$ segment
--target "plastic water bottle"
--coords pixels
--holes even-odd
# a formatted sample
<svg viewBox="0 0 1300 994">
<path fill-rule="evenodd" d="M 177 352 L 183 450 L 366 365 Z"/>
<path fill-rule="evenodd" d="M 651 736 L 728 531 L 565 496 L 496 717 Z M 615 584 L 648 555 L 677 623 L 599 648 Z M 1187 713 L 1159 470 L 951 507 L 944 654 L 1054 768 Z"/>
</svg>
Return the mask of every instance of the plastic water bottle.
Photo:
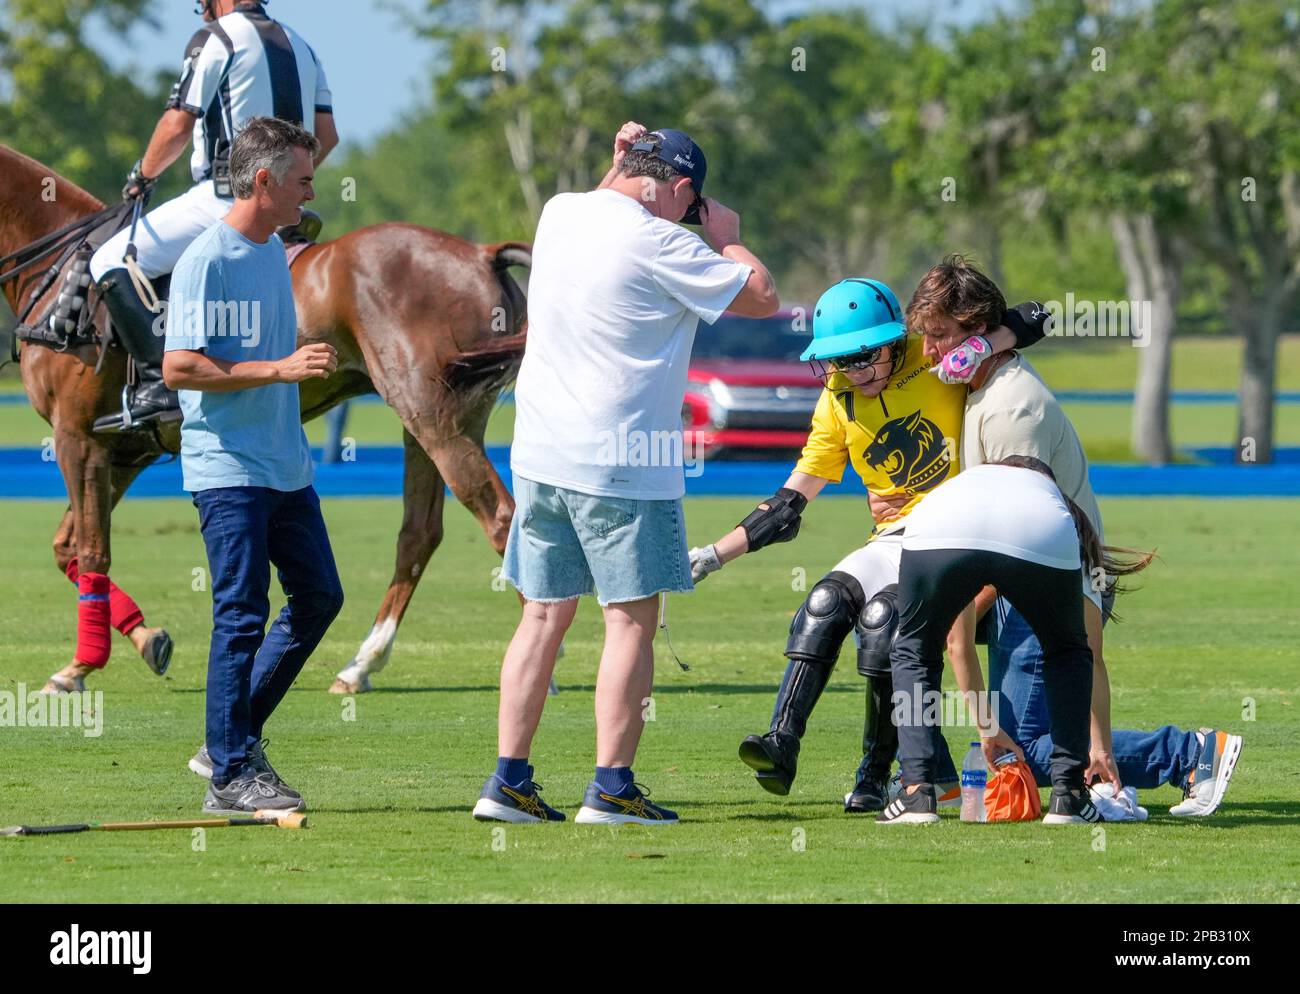
<svg viewBox="0 0 1300 994">
<path fill-rule="evenodd" d="M 984 794 L 987 781 L 987 769 L 979 742 L 972 742 L 963 760 L 961 772 L 961 797 L 960 820 L 966 822 L 985 822 L 987 819 L 984 801 Z"/>
</svg>

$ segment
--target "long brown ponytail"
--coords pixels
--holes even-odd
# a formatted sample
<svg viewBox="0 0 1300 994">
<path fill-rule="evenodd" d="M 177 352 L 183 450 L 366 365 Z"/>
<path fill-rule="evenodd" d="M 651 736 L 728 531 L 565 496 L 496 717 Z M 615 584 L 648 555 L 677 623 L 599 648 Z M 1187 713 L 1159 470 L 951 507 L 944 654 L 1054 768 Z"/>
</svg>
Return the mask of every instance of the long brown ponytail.
<svg viewBox="0 0 1300 994">
<path fill-rule="evenodd" d="M 1072 517 L 1079 536 L 1081 555 L 1090 578 L 1096 578 L 1098 569 L 1107 588 L 1113 585 L 1116 593 L 1125 591 L 1114 582 L 1119 577 L 1133 575 L 1145 569 L 1155 557 L 1155 551 L 1143 551 L 1126 547 L 1103 545 L 1088 515 L 1062 489 L 1061 494 Z M 1059 483 L 1049 465 L 1036 457 L 1013 455 L 1000 460 L 993 464 L 1034 470 L 1050 478 L 1060 490 Z"/>
</svg>

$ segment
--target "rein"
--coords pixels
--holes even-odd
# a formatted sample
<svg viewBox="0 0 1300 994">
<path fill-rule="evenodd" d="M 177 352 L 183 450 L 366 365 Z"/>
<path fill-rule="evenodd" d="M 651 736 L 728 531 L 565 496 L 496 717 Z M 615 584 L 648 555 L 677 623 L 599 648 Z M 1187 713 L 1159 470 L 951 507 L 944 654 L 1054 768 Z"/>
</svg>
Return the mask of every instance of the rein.
<svg viewBox="0 0 1300 994">
<path fill-rule="evenodd" d="M 58 278 L 63 268 L 89 233 L 111 221 L 118 224 L 133 207 L 125 203 L 106 207 L 76 220 L 7 255 L 0 257 L 0 269 L 13 262 L 17 263 L 13 268 L 0 274 L 0 286 L 12 281 L 56 253 L 57 257 L 17 315 L 18 326 L 22 326 Z M 9 361 L 17 361 L 18 342 L 16 337 L 12 345 L 13 354 Z"/>
<path fill-rule="evenodd" d="M 0 269 L 12 262 L 18 261 L 14 268 L 0 274 L 0 285 L 8 282 L 52 253 L 66 246 L 67 242 L 79 238 L 117 213 L 124 216 L 131 207 L 126 203 L 107 207 L 74 221 L 7 255 L 0 258 Z"/>
</svg>

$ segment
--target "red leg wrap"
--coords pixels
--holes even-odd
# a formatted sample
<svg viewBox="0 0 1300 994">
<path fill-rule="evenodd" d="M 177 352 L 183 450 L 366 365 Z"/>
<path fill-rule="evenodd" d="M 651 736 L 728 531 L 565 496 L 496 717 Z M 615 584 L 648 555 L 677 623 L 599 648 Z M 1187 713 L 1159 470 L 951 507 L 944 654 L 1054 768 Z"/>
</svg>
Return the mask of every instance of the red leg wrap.
<svg viewBox="0 0 1300 994">
<path fill-rule="evenodd" d="M 111 649 L 110 632 L 110 581 L 106 574 L 86 573 L 79 576 L 78 642 L 75 657 L 78 661 L 95 668 L 102 668 L 108 661 Z"/>
<path fill-rule="evenodd" d="M 109 579 L 109 598 L 111 625 L 124 636 L 145 621 L 142 611 L 133 599 Z M 66 574 L 72 582 L 77 583 L 79 575 L 77 558 L 73 557 L 66 570 Z"/>
</svg>

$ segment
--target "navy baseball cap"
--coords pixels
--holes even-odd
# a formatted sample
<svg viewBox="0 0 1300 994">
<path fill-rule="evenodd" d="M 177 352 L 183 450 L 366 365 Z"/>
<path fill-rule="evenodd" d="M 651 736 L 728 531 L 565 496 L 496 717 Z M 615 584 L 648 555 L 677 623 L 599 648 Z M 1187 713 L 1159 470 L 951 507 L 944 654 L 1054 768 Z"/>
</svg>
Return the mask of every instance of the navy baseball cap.
<svg viewBox="0 0 1300 994">
<path fill-rule="evenodd" d="M 681 222 L 688 224 L 700 224 L 699 210 L 707 168 L 707 163 L 703 152 L 685 132 L 672 129 L 659 129 L 647 133 L 632 146 L 631 151 L 649 152 L 668 164 L 680 175 L 689 179 L 699 200 L 688 210 Z"/>
</svg>

